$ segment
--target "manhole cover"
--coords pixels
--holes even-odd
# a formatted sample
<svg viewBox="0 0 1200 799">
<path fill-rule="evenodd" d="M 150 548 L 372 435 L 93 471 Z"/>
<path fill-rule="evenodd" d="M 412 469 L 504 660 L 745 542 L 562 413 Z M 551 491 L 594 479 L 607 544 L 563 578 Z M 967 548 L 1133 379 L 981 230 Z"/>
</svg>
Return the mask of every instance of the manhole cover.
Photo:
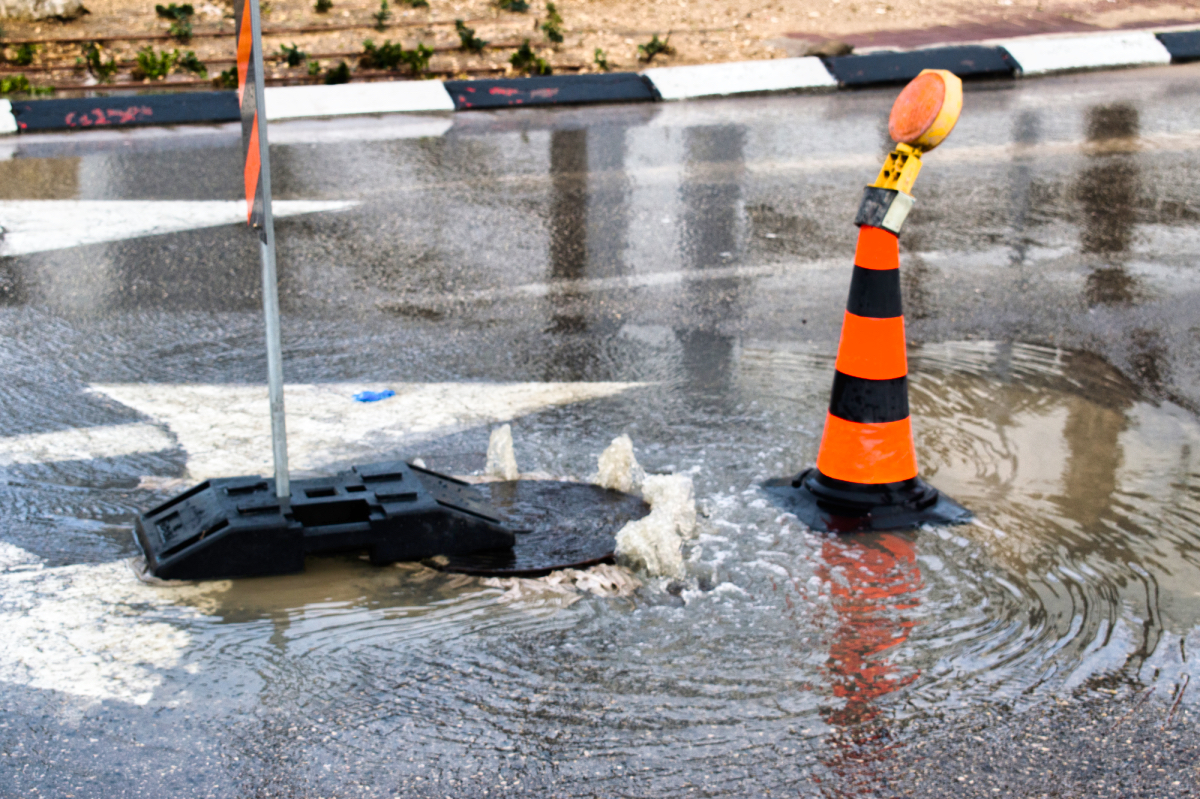
<svg viewBox="0 0 1200 799">
<path fill-rule="evenodd" d="M 519 531 L 513 549 L 438 558 L 440 568 L 446 571 L 477 575 L 534 577 L 564 568 L 582 568 L 613 559 L 616 533 L 628 522 L 646 516 L 651 508 L 638 497 L 590 484 L 556 481 L 523 480 L 479 484 L 474 486 L 503 517 L 507 525 Z"/>
</svg>

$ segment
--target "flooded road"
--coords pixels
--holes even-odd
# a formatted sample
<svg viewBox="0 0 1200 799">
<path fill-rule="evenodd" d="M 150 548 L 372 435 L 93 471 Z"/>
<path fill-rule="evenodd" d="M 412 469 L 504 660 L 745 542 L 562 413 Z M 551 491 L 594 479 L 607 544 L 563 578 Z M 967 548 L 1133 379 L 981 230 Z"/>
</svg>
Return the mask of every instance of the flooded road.
<svg viewBox="0 0 1200 799">
<path fill-rule="evenodd" d="M 500 602 L 501 588 L 409 564 L 379 569 L 354 556 L 310 560 L 304 575 L 159 587 L 140 584 L 130 570 L 132 516 L 197 478 L 267 469 L 264 367 L 255 240 L 239 225 L 239 131 L 229 128 L 15 138 L 0 173 L 0 321 L 4 438 L 0 438 L 0 795 L 25 796 L 810 796 L 981 795 L 1181 795 L 1197 783 L 1195 658 L 1200 642 L 1200 340 L 1199 67 L 968 85 L 959 129 L 927 161 L 901 242 L 914 428 L 922 475 L 977 514 L 968 526 L 849 537 L 816 535 L 766 502 L 758 483 L 812 465 L 824 420 L 854 241 L 853 213 L 887 146 L 885 121 L 895 90 L 656 105 L 277 124 L 272 130 L 275 187 L 296 211 L 278 224 L 289 425 L 300 473 L 323 474 L 361 460 L 420 457 L 438 471 L 480 473 L 492 426 L 511 420 L 521 470 L 587 477 L 610 439 L 627 432 L 647 472 L 691 474 L 701 515 L 681 580 L 651 579 L 631 598 Z M 352 393 L 391 387 L 397 398 L 355 405 Z M 82 218 L 101 220 L 87 241 L 72 237 Z"/>
</svg>

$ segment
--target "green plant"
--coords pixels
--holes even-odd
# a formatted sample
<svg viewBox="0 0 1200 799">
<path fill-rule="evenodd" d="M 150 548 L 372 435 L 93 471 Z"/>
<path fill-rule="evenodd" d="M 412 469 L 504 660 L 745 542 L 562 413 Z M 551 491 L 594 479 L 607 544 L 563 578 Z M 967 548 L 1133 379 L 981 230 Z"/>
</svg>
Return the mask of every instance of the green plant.
<svg viewBox="0 0 1200 799">
<path fill-rule="evenodd" d="M 389 40 L 377 47 L 372 39 L 364 40 L 363 53 L 359 59 L 359 68 L 392 70 L 397 69 L 403 62 L 404 49 L 400 43 L 393 44 Z"/>
<path fill-rule="evenodd" d="M 175 52 L 177 67 L 187 71 L 198 75 L 202 78 L 207 77 L 207 69 L 194 52 L 189 50 L 181 56 L 177 51 Z"/>
<path fill-rule="evenodd" d="M 186 42 L 190 41 L 193 32 L 190 20 L 172 23 L 168 29 L 168 35 L 180 42 Z"/>
<path fill-rule="evenodd" d="M 102 59 L 100 47 L 94 42 L 85 44 L 82 61 L 89 73 L 102 83 L 110 82 L 113 75 L 118 71 L 118 65 L 112 57 L 106 63 Z"/>
<path fill-rule="evenodd" d="M 327 70 L 324 80 L 325 85 L 344 84 L 350 82 L 350 71 L 349 67 L 345 61 L 341 61 L 338 66 Z"/>
<path fill-rule="evenodd" d="M 174 20 L 178 21 L 188 19 L 194 15 L 194 7 L 190 4 L 186 4 L 178 5 L 173 2 L 166 6 L 159 4 L 155 6 L 156 15 L 161 18 Z"/>
<path fill-rule="evenodd" d="M 648 63 L 657 55 L 672 55 L 676 51 L 669 44 L 669 33 L 666 40 L 659 40 L 657 33 L 652 37 L 651 41 L 644 45 L 638 45 L 639 60 Z"/>
<path fill-rule="evenodd" d="M 16 49 L 15 54 L 11 59 L 13 63 L 19 66 L 28 66 L 32 64 L 35 55 L 37 51 L 37 46 L 29 43 L 20 44 Z"/>
<path fill-rule="evenodd" d="M 177 5 L 172 2 L 169 6 L 164 6 L 160 4 L 155 6 L 156 15 L 162 18 L 172 20 L 172 24 L 168 27 L 168 35 L 182 42 L 190 40 L 192 33 L 192 26 L 191 19 L 194 14 L 194 7 L 190 4 Z"/>
<path fill-rule="evenodd" d="M 215 88 L 222 89 L 236 89 L 238 85 L 238 79 L 236 66 L 220 72 L 212 81 Z"/>
<path fill-rule="evenodd" d="M 532 75 L 549 75 L 553 73 L 549 64 L 532 50 L 529 40 L 525 39 L 521 47 L 511 56 L 510 62 L 514 68 Z"/>
<path fill-rule="evenodd" d="M 413 8 L 428 8 L 429 6 L 428 0 L 407 0 L 408 5 Z"/>
<path fill-rule="evenodd" d="M 547 2 L 546 8 L 547 12 L 546 21 L 541 24 L 540 28 L 551 42 L 557 44 L 561 44 L 564 40 L 561 28 L 563 20 L 553 2 Z"/>
<path fill-rule="evenodd" d="M 604 50 L 600 48 L 595 48 L 593 62 L 602 72 L 607 72 L 611 70 L 611 66 L 607 60 L 607 56 Z"/>
<path fill-rule="evenodd" d="M 496 0 L 497 7 L 502 10 L 517 13 L 523 13 L 529 10 L 529 4 L 523 0 Z"/>
<path fill-rule="evenodd" d="M 455 19 L 455 28 L 460 40 L 462 49 L 476 53 L 481 53 L 488 42 L 480 39 L 475 36 L 475 29 L 466 27 L 462 19 Z"/>
<path fill-rule="evenodd" d="M 359 60 L 359 67 L 364 68 L 395 70 L 404 65 L 408 66 L 414 75 L 419 75 L 428 69 L 433 50 L 420 43 L 413 50 L 405 50 L 400 43 L 385 42 L 377 47 L 372 40 L 365 40 L 363 53 Z"/>
<path fill-rule="evenodd" d="M 53 87 L 33 87 L 24 74 L 0 77 L 0 95 L 13 94 L 29 94 L 34 96 L 49 95 L 54 93 Z"/>
<path fill-rule="evenodd" d="M 320 74 L 321 68 L 320 64 L 317 60 L 308 61 L 308 75 L 311 77 L 316 77 Z"/>
<path fill-rule="evenodd" d="M 137 65 L 132 71 L 132 76 L 136 79 L 162 80 L 170 73 L 179 57 L 178 50 L 156 54 L 152 47 L 148 45 L 137 52 L 136 59 Z"/>
<path fill-rule="evenodd" d="M 316 0 L 316 3 L 314 7 L 315 11 L 322 14 L 327 13 L 333 8 L 333 4 L 332 0 Z"/>
<path fill-rule="evenodd" d="M 391 17 L 388 0 L 381 0 L 380 10 L 372 15 L 375 20 L 375 28 L 380 31 L 385 30 L 388 21 Z"/>
<path fill-rule="evenodd" d="M 307 59 L 307 54 L 300 50 L 294 43 L 290 46 L 284 45 L 280 45 L 280 54 L 285 61 L 288 67 L 297 67 L 303 64 Z"/>
<path fill-rule="evenodd" d="M 419 42 L 414 50 L 404 51 L 403 59 L 410 68 L 413 75 L 420 75 L 427 71 L 429 67 L 430 59 L 434 51 L 430 48 Z"/>
</svg>

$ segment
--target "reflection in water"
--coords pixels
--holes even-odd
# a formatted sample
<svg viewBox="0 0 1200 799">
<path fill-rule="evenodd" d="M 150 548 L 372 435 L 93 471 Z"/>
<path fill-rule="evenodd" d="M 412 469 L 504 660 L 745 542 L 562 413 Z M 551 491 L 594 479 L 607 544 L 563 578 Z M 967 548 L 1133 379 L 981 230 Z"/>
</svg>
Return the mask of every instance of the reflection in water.
<svg viewBox="0 0 1200 799">
<path fill-rule="evenodd" d="M 739 235 L 741 217 L 745 130 L 740 125 L 695 126 L 686 130 L 686 154 L 687 172 L 680 194 L 683 204 L 683 258 L 686 269 L 701 270 L 730 266 L 737 261 L 740 252 Z M 733 366 L 734 338 L 721 331 L 721 325 L 740 320 L 744 314 L 740 298 L 741 281 L 737 278 L 687 281 L 684 300 L 689 323 L 675 332 L 683 347 L 683 367 L 691 383 L 703 391 L 718 391 L 728 386 Z"/>
<path fill-rule="evenodd" d="M 1129 143 L 1139 135 L 1139 116 L 1136 108 L 1124 103 L 1090 108 L 1087 129 L 1087 140 L 1096 146 L 1092 156 L 1095 162 L 1081 172 L 1075 192 L 1083 208 L 1083 228 L 1081 232 L 1081 251 L 1086 255 L 1096 256 L 1097 262 L 1087 280 L 1086 294 L 1090 304 L 1122 304 L 1132 302 L 1137 293 L 1137 280 L 1127 272 L 1125 264 L 1133 234 L 1140 173 L 1133 153 L 1107 152 L 1114 144 Z"/>
<path fill-rule="evenodd" d="M 1029 225 L 1032 200 L 1031 192 L 1033 180 L 1032 158 L 1021 150 L 1021 146 L 1033 146 L 1041 140 L 1041 117 L 1036 111 L 1023 111 L 1016 116 L 1013 128 L 1013 141 L 1018 147 L 1011 161 L 1009 201 L 1008 206 L 1010 210 L 1009 241 L 1010 252 L 1009 263 L 1015 266 L 1025 263 L 1031 242 L 1027 229 Z"/>
<path fill-rule="evenodd" d="M 0 158 L 0 200 L 75 200 L 79 194 L 79 177 L 80 157 L 47 159 L 37 158 Z"/>
<path fill-rule="evenodd" d="M 550 165 L 551 185 L 549 231 L 550 285 L 556 282 L 618 276 L 626 272 L 624 257 L 628 223 L 629 186 L 624 172 L 625 128 L 616 125 L 552 131 L 550 139 Z M 550 292 L 551 317 L 547 330 L 557 351 L 550 363 L 547 379 L 597 379 L 607 371 L 602 365 L 604 343 L 620 322 L 584 292 L 568 289 Z"/>
<path fill-rule="evenodd" d="M 890 651 L 906 642 L 916 622 L 914 611 L 919 605 L 924 582 L 917 563 L 912 534 L 887 534 L 827 539 L 822 546 L 822 561 L 815 574 L 831 586 L 829 598 L 833 615 L 828 658 L 825 665 L 833 696 L 843 701 L 840 707 L 823 707 L 821 716 L 834 729 L 828 740 L 834 753 L 823 762 L 839 780 L 825 786 L 830 796 L 854 795 L 873 783 L 878 762 L 895 755 L 896 742 L 878 700 L 918 679 L 919 672 L 903 673 L 890 657 Z"/>
<path fill-rule="evenodd" d="M 1092 534 L 1104 534 L 1099 524 L 1111 505 L 1123 457 L 1120 438 L 1127 428 L 1127 412 L 1134 402 L 1127 392 L 1113 392 L 1094 395 L 1087 401 L 1077 401 L 1069 403 L 1062 434 L 1068 453 L 1062 480 L 1062 498 L 1060 508 L 1065 516 L 1075 521 L 1081 529 Z M 1095 357 L 1072 353 L 1065 359 L 1064 370 L 1069 374 L 1095 369 Z"/>
</svg>

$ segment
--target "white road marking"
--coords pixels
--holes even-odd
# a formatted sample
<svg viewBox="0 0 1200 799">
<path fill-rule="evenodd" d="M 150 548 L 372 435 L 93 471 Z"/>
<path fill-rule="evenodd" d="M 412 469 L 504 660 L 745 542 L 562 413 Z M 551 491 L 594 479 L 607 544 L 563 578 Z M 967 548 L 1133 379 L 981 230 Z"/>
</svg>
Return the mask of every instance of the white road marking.
<svg viewBox="0 0 1200 799">
<path fill-rule="evenodd" d="M 0 438 L 0 465 L 39 463 L 113 457 L 172 449 L 177 443 L 157 425 L 143 423 L 121 425 L 99 426 Z"/>
<path fill-rule="evenodd" d="M 291 384 L 285 387 L 290 465 L 296 471 L 317 471 L 336 461 L 371 461 L 393 456 L 417 440 L 477 425 L 506 421 L 549 407 L 612 396 L 645 383 L 514 383 L 366 384 Z M 93 385 L 91 389 L 167 425 L 187 454 L 189 474 L 196 480 L 219 476 L 267 474 L 272 470 L 266 386 L 188 384 Z M 354 403 L 351 395 L 362 390 L 377 390 L 395 389 L 396 397 L 375 403 Z"/>
<path fill-rule="evenodd" d="M 138 582 L 125 560 L 119 562 L 0 572 L 0 629 L 4 629 L 4 646 L 0 647 L 0 681 L 69 694 L 91 700 L 117 700 L 145 705 L 163 680 L 162 670 L 178 666 L 181 654 L 191 642 L 191 635 L 179 626 L 179 621 L 202 617 L 212 595 L 229 589 L 229 581 L 172 587 L 155 587 Z M 14 547 L 6 544 L 0 554 L 12 561 Z"/>
<path fill-rule="evenodd" d="M 90 201 L 56 200 L 0 200 L 0 227 L 5 228 L 0 243 L 0 256 L 13 256 L 99 243 L 246 222 L 246 203 L 242 201 L 144 201 L 140 200 Z M 358 204 L 352 201 L 296 201 L 278 200 L 273 203 L 274 216 L 283 217 L 325 211 L 343 210 Z"/>
</svg>

